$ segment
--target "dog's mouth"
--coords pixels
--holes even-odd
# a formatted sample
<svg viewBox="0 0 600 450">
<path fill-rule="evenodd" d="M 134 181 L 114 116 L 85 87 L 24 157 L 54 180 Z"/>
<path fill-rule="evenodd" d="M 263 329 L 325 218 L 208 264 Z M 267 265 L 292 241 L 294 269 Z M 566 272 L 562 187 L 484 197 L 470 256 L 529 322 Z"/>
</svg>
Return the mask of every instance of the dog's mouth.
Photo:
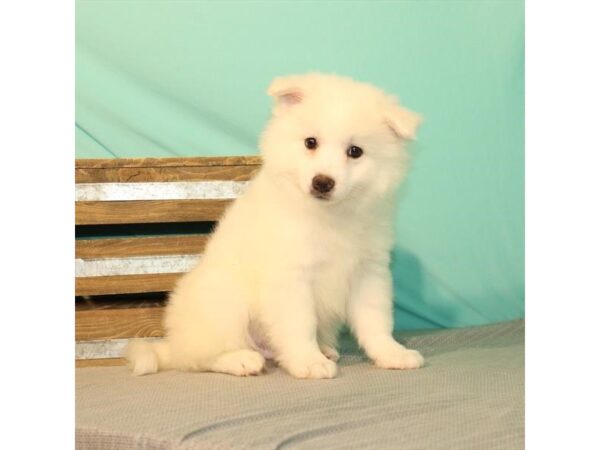
<svg viewBox="0 0 600 450">
<path fill-rule="evenodd" d="M 323 193 L 313 189 L 311 191 L 311 195 L 315 198 L 317 199 L 326 201 L 331 199 L 331 193 Z"/>
</svg>

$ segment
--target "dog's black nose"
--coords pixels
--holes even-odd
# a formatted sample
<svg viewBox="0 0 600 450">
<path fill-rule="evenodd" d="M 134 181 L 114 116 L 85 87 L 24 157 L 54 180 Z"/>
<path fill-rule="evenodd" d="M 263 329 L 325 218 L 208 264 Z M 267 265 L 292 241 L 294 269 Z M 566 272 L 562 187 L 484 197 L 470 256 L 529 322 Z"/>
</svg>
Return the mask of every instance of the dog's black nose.
<svg viewBox="0 0 600 450">
<path fill-rule="evenodd" d="M 335 185 L 335 181 L 331 178 L 327 176 L 323 175 L 316 175 L 312 181 L 312 187 L 320 193 L 327 193 L 331 191 Z"/>
</svg>

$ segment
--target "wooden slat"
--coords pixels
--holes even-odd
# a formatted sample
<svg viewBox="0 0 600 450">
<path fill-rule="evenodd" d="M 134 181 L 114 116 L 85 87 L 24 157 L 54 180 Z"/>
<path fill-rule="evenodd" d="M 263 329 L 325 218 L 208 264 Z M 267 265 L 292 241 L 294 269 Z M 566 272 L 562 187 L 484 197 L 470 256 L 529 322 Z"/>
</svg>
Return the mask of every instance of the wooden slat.
<svg viewBox="0 0 600 450">
<path fill-rule="evenodd" d="M 75 324 L 75 337 L 77 341 L 139 337 L 160 337 L 164 336 L 164 330 L 162 326 L 162 320 L 164 308 L 160 307 L 140 308 L 131 308 L 106 309 L 90 310 L 82 310 L 76 311 Z"/>
<path fill-rule="evenodd" d="M 164 158 L 127 158 L 105 159 L 76 159 L 75 164 L 75 169 L 84 168 L 104 168 L 127 167 L 190 167 L 197 166 L 201 167 L 214 166 L 261 165 L 261 158 L 258 156 L 232 156 L 228 157 L 196 157 L 184 158 L 180 157 Z"/>
<path fill-rule="evenodd" d="M 116 366 L 120 366 L 125 365 L 127 361 L 123 358 L 105 358 L 101 359 L 80 359 L 75 361 L 75 368 L 95 367 Z"/>
<path fill-rule="evenodd" d="M 259 169 L 259 165 L 244 165 L 238 166 L 225 165 L 221 166 L 192 166 L 170 167 L 108 167 L 104 168 L 88 167 L 79 168 L 75 172 L 75 183 L 123 182 L 189 181 L 216 181 L 220 180 L 245 181 L 250 180 Z"/>
<path fill-rule="evenodd" d="M 161 200 L 157 201 L 116 201 L 94 202 L 76 202 L 75 207 L 76 225 L 120 224 L 125 223 L 153 223 L 211 221 L 218 220 L 232 200 Z"/>
<path fill-rule="evenodd" d="M 183 235 L 179 236 L 142 237 L 130 238 L 116 238 L 75 240 L 76 257 L 85 259 L 119 257 L 142 256 L 183 255 L 190 255 L 202 253 L 208 240 L 209 236 L 199 235 Z"/>
<path fill-rule="evenodd" d="M 152 296 L 148 295 L 140 296 L 131 295 L 115 297 L 111 296 L 105 297 L 82 297 L 75 300 L 75 310 L 78 311 L 103 310 L 108 309 L 128 309 L 136 307 L 143 308 L 148 308 L 165 307 L 167 300 L 167 295 L 163 293 Z"/>
<path fill-rule="evenodd" d="M 130 275 L 110 276 L 88 277 L 75 278 L 75 295 L 80 296 L 103 295 L 136 293 L 159 292 L 166 292 L 171 291 L 181 274 L 152 274 Z"/>
</svg>

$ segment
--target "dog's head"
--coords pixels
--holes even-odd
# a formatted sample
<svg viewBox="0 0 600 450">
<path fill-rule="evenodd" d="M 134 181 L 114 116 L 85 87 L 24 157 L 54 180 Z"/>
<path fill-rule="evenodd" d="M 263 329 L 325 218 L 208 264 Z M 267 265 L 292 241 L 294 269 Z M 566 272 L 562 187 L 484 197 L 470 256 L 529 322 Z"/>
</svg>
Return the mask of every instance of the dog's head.
<svg viewBox="0 0 600 450">
<path fill-rule="evenodd" d="M 315 201 L 330 203 L 350 200 L 360 195 L 381 196 L 394 189 L 403 177 L 408 161 L 404 145 L 405 141 L 413 139 L 420 121 L 420 116 L 400 106 L 395 99 L 371 85 L 332 75 L 310 74 L 276 78 L 267 91 L 274 99 L 273 115 L 261 138 L 261 147 L 265 169 L 282 182 L 290 185 Z"/>
</svg>

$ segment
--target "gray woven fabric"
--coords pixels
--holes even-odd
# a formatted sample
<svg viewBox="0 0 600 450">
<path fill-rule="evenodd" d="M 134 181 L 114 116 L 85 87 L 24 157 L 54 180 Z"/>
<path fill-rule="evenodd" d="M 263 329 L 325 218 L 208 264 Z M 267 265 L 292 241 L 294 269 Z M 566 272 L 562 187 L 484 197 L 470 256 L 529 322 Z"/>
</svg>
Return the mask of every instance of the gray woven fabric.
<svg viewBox="0 0 600 450">
<path fill-rule="evenodd" d="M 276 368 L 270 368 L 268 374 L 256 377 L 242 378 L 219 374 L 166 372 L 144 377 L 132 377 L 124 366 L 76 369 L 76 441 L 78 449 L 224 449 L 280 449 L 469 450 L 515 450 L 524 448 L 524 325 L 521 320 L 494 325 L 453 330 L 398 334 L 397 338 L 408 346 L 420 350 L 427 359 L 426 367 L 415 371 L 388 371 L 375 368 L 361 355 L 352 341 L 344 342 L 339 378 L 331 380 L 296 380 Z"/>
</svg>

